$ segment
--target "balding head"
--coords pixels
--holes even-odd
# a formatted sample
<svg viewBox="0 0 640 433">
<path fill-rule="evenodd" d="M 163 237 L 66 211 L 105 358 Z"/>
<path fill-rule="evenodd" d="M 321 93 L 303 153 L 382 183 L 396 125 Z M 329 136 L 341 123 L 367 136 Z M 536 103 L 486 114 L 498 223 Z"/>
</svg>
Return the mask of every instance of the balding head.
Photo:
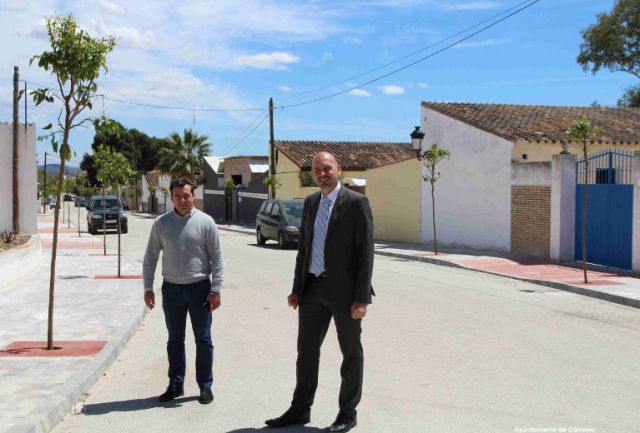
<svg viewBox="0 0 640 433">
<path fill-rule="evenodd" d="M 312 171 L 314 179 L 320 188 L 323 194 L 328 194 L 336 187 L 339 181 L 339 177 L 341 174 L 341 168 L 334 155 L 328 152 L 320 152 L 314 156 L 312 163 Z"/>
</svg>

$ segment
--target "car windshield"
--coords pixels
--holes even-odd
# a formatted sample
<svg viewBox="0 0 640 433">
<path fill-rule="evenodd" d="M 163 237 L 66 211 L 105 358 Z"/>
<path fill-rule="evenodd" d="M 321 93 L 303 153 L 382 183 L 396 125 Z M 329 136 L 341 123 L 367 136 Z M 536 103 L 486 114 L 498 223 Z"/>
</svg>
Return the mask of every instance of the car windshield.
<svg viewBox="0 0 640 433">
<path fill-rule="evenodd" d="M 105 208 L 107 209 L 116 208 L 118 207 L 118 200 L 114 198 L 106 198 L 104 199 L 95 199 L 93 203 L 93 209 L 98 210 Z"/>
<path fill-rule="evenodd" d="M 301 224 L 301 220 L 303 208 L 303 200 L 298 202 L 282 202 L 281 204 L 282 212 L 286 220 L 288 225 L 293 225 L 298 226 Z"/>
</svg>

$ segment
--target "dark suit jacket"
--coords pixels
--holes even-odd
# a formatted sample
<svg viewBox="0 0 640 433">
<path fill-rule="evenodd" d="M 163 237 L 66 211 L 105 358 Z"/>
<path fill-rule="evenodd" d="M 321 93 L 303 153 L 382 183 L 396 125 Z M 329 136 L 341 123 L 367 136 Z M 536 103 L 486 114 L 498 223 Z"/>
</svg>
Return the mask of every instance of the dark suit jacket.
<svg viewBox="0 0 640 433">
<path fill-rule="evenodd" d="M 371 284 L 374 246 L 373 237 L 373 218 L 367 197 L 341 186 L 329 220 L 325 245 L 325 266 L 326 278 L 324 286 L 327 292 L 325 295 L 329 301 L 337 305 L 350 305 L 354 302 L 370 304 L 373 291 Z M 292 293 L 297 294 L 303 300 L 310 262 L 315 219 L 321 196 L 319 191 L 305 198 Z"/>
</svg>

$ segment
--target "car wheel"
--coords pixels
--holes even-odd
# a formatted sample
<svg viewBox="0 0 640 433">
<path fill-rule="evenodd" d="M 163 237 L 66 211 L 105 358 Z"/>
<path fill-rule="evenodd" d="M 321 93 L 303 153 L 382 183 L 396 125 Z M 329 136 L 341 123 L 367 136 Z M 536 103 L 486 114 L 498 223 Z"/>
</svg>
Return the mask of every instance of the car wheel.
<svg viewBox="0 0 640 433">
<path fill-rule="evenodd" d="M 287 247 L 287 243 L 285 238 L 282 232 L 280 230 L 278 233 L 278 245 L 280 249 L 286 249 Z"/>
<path fill-rule="evenodd" d="M 261 232 L 260 228 L 257 228 L 256 233 L 256 240 L 258 245 L 264 245 L 266 242 L 266 238 L 264 238 Z"/>
<path fill-rule="evenodd" d="M 90 228 L 90 233 L 93 235 L 97 234 L 97 228 L 92 224 Z"/>
<path fill-rule="evenodd" d="M 121 225 L 121 233 L 123 234 L 127 234 L 128 232 L 128 225 Z"/>
</svg>

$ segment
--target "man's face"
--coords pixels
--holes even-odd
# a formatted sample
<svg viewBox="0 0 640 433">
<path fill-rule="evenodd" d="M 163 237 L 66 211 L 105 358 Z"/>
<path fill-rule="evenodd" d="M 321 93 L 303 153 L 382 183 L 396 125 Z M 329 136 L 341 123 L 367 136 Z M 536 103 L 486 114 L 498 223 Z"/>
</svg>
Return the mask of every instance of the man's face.
<svg viewBox="0 0 640 433">
<path fill-rule="evenodd" d="M 320 153 L 314 157 L 312 164 L 312 171 L 314 179 L 320 188 L 324 191 L 330 191 L 335 188 L 339 181 L 339 177 L 341 174 L 341 169 L 334 156 L 328 153 Z"/>
<path fill-rule="evenodd" d="M 171 192 L 171 200 L 179 214 L 184 215 L 191 211 L 194 206 L 195 196 L 194 196 L 190 185 L 186 185 L 182 187 L 174 187 Z"/>
</svg>

